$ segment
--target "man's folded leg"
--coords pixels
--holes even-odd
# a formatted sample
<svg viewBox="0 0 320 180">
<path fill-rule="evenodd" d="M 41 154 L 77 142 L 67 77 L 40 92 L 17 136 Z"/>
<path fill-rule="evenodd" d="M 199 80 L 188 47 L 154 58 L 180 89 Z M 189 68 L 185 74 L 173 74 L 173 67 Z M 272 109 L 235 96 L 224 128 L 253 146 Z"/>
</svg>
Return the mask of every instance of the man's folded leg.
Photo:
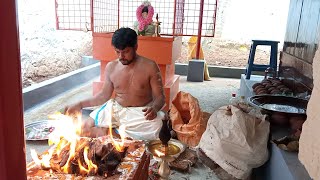
<svg viewBox="0 0 320 180">
<path fill-rule="evenodd" d="M 145 108 L 143 107 L 129 107 L 131 108 L 126 108 L 126 111 L 121 114 L 120 123 L 120 130 L 126 132 L 126 135 L 134 139 L 147 140 L 151 140 L 158 139 L 159 133 L 162 126 L 162 120 L 164 117 L 164 113 L 160 111 L 158 113 L 156 118 L 152 120 L 146 120 L 144 114 L 145 113 L 141 110 Z"/>
</svg>

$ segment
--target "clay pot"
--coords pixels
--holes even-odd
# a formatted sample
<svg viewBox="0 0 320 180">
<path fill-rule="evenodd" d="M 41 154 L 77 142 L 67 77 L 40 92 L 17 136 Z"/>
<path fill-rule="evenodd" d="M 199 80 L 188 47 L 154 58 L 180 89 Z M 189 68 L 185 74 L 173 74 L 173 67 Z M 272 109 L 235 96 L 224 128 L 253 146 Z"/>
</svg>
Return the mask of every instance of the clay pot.
<svg viewBox="0 0 320 180">
<path fill-rule="evenodd" d="M 295 137 L 300 137 L 300 136 L 302 132 L 301 130 L 297 129 L 294 134 Z"/>
<path fill-rule="evenodd" d="M 293 116 L 289 118 L 290 125 L 292 130 L 301 130 L 303 125 L 303 122 L 304 124 L 306 118 L 303 116 Z"/>
<path fill-rule="evenodd" d="M 268 85 L 272 85 L 271 82 L 265 82 L 263 83 L 262 84 L 262 85 L 267 86 Z"/>
<path fill-rule="evenodd" d="M 292 91 L 290 90 L 284 90 L 283 93 L 288 94 L 292 93 Z"/>
<path fill-rule="evenodd" d="M 263 90 L 267 90 L 263 87 L 259 87 L 259 88 L 254 89 L 254 91 L 256 94 L 261 91 Z"/>
<path fill-rule="evenodd" d="M 273 94 L 281 94 L 281 91 L 277 89 L 272 90 L 270 93 Z"/>
<path fill-rule="evenodd" d="M 283 83 L 276 82 L 272 82 L 272 84 L 277 86 L 282 84 Z"/>
<path fill-rule="evenodd" d="M 289 123 L 289 119 L 286 113 L 278 112 L 273 112 L 271 115 L 270 122 L 274 124 L 281 125 L 285 125 Z"/>
<path fill-rule="evenodd" d="M 271 87 L 275 87 L 271 84 L 269 84 L 264 87 L 267 89 L 269 89 Z"/>
<path fill-rule="evenodd" d="M 257 89 L 257 94 L 261 94 L 264 93 L 264 94 L 268 92 L 266 88 L 261 88 Z"/>
<path fill-rule="evenodd" d="M 301 130 L 304 122 L 306 121 L 303 120 L 300 120 L 296 121 L 291 122 L 293 123 L 290 122 L 291 129 L 294 130 L 299 130 L 297 129 Z"/>
<path fill-rule="evenodd" d="M 273 83 L 277 83 L 281 84 L 282 83 L 281 80 L 277 79 L 273 79 L 272 82 Z"/>
<path fill-rule="evenodd" d="M 260 90 L 262 91 L 257 92 L 258 95 L 267 94 L 269 93 L 265 90 Z"/>
<path fill-rule="evenodd" d="M 281 89 L 282 88 L 288 88 L 286 86 L 281 84 L 280 86 L 279 84 L 277 88 Z"/>
<path fill-rule="evenodd" d="M 254 90 L 256 92 L 260 89 L 265 87 L 263 85 L 259 85 L 255 87 Z"/>
<path fill-rule="evenodd" d="M 255 89 L 257 86 L 262 85 L 261 83 L 255 83 L 252 87 L 252 89 Z"/>
<path fill-rule="evenodd" d="M 265 79 L 260 82 L 262 83 L 267 83 L 265 82 L 270 83 L 273 82 L 269 79 Z"/>
<path fill-rule="evenodd" d="M 275 89 L 277 88 L 273 86 L 269 88 L 268 89 L 269 93 L 270 92 Z"/>
</svg>

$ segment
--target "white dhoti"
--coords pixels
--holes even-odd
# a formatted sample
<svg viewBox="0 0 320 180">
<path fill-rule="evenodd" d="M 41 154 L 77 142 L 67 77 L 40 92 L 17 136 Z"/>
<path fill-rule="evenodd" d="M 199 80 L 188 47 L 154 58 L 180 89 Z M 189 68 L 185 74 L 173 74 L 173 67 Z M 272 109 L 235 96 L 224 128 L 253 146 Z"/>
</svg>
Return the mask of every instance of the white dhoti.
<svg viewBox="0 0 320 180">
<path fill-rule="evenodd" d="M 113 127 L 119 127 L 119 130 L 125 133 L 126 136 L 134 139 L 145 140 L 153 140 L 158 138 L 159 133 L 162 126 L 162 120 L 164 117 L 164 112 L 159 111 L 156 118 L 152 120 L 146 120 L 144 114 L 142 110 L 146 107 L 123 107 L 118 103 L 115 100 L 111 99 L 104 104 L 99 108 L 90 113 L 90 117 L 94 119 L 95 126 L 100 127 L 104 127 L 108 128 L 111 122 Z"/>
</svg>

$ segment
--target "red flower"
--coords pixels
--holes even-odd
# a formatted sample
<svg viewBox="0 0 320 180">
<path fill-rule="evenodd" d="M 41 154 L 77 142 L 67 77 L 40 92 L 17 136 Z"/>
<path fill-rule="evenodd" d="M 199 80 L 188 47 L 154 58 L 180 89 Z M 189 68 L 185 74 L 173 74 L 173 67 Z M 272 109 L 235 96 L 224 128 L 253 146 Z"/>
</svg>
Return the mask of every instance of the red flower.
<svg viewBox="0 0 320 180">
<path fill-rule="evenodd" d="M 152 19 L 154 14 L 154 10 L 152 6 L 150 4 L 148 7 L 148 13 L 147 18 L 143 18 L 142 15 L 142 11 L 145 6 L 143 4 L 139 6 L 136 11 L 136 16 L 139 23 L 138 29 L 139 31 L 143 31 L 146 27 L 148 25 L 152 23 Z"/>
</svg>

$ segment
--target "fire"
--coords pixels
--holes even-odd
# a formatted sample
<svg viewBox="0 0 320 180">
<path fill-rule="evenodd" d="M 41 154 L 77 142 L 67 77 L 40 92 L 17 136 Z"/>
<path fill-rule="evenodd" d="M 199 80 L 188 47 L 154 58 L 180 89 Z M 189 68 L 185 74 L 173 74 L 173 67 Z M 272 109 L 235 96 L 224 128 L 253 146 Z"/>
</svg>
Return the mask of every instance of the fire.
<svg viewBox="0 0 320 180">
<path fill-rule="evenodd" d="M 88 168 L 84 167 L 80 160 L 81 159 L 78 159 L 78 163 L 80 170 L 81 171 L 87 173 L 85 174 L 90 174 L 93 170 L 94 172 L 92 173 L 95 173 L 98 169 L 98 168 L 92 161 L 88 159 L 88 147 L 85 147 L 84 152 L 84 158 L 86 165 L 87 163 Z"/>
<path fill-rule="evenodd" d="M 162 152 L 156 149 L 155 148 L 155 152 L 159 158 L 160 157 L 165 156 L 165 153 Z"/>
<path fill-rule="evenodd" d="M 123 152 L 124 148 L 124 137 L 125 139 L 124 131 L 123 129 L 119 129 L 119 134 L 121 138 L 121 142 L 118 142 L 114 140 L 112 132 L 112 119 L 114 112 L 112 107 L 111 112 L 108 117 L 109 127 L 109 134 L 113 144 L 115 147 L 117 151 L 122 152 Z"/>
<path fill-rule="evenodd" d="M 42 169 L 48 169 L 60 172 L 67 173 L 72 173 L 75 171 L 73 166 L 77 166 L 78 170 L 77 173 L 84 175 L 89 175 L 96 174 L 98 170 L 98 166 L 89 158 L 89 145 L 92 139 L 80 137 L 81 133 L 81 120 L 82 118 L 80 114 L 78 114 L 74 117 L 68 116 L 60 113 L 56 113 L 48 117 L 57 121 L 55 129 L 49 136 L 48 145 L 54 145 L 55 148 L 51 148 L 44 154 L 39 157 L 36 151 L 32 149 L 31 154 L 33 160 L 36 165 Z M 112 144 L 118 152 L 124 152 L 124 132 L 121 130 L 119 133 L 121 137 L 121 141 L 114 139 L 112 135 L 111 114 L 110 115 L 110 120 L 109 133 Z M 92 154 L 90 157 L 92 158 Z"/>
<path fill-rule="evenodd" d="M 42 155 L 42 159 L 40 160 L 37 153 L 34 149 L 31 149 L 31 156 L 34 161 L 36 165 L 42 168 L 50 168 L 50 160 L 52 156 L 53 152 L 53 150 L 49 150 L 47 154 Z"/>
<path fill-rule="evenodd" d="M 76 114 L 74 118 L 73 117 L 62 114 L 59 112 L 56 113 L 52 115 L 49 115 L 49 118 L 55 120 L 59 122 L 60 120 L 60 123 L 56 123 L 56 127 L 57 126 L 54 132 L 55 133 L 50 134 L 49 141 L 49 146 L 50 144 L 50 143 L 55 144 L 57 144 L 60 140 L 61 137 L 63 137 L 67 139 L 69 141 L 73 141 L 78 137 L 80 136 L 82 127 L 82 117 L 80 113 Z"/>
<path fill-rule="evenodd" d="M 124 148 L 124 135 L 123 137 L 124 132 L 123 131 L 119 129 L 119 134 L 121 138 L 121 142 L 116 141 L 113 137 L 112 132 L 112 125 L 109 125 L 109 134 L 112 141 L 112 143 L 116 149 L 117 151 L 122 152 L 123 152 Z"/>
</svg>

